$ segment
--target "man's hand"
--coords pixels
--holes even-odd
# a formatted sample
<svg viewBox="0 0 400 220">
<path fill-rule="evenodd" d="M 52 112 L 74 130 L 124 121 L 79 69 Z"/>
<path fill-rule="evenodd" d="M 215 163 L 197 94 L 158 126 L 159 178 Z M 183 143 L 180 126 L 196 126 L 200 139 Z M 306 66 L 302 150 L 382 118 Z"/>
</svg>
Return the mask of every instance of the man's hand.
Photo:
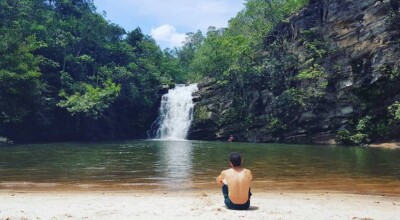
<svg viewBox="0 0 400 220">
<path fill-rule="evenodd" d="M 225 179 L 225 175 L 223 170 L 220 175 L 216 178 L 216 182 L 222 186 L 224 184 L 223 181 Z"/>
</svg>

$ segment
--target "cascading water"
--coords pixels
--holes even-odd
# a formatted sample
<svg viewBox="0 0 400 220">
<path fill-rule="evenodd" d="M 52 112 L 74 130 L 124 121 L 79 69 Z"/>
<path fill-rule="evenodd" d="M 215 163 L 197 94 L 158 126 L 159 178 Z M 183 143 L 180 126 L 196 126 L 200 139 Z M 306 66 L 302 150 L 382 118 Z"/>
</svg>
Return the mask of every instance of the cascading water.
<svg viewBox="0 0 400 220">
<path fill-rule="evenodd" d="M 170 89 L 167 94 L 163 95 L 161 100 L 160 113 L 159 117 L 155 123 L 159 126 L 157 130 L 155 135 L 157 139 L 176 140 L 182 140 L 186 138 L 193 116 L 193 110 L 194 104 L 192 100 L 192 94 L 198 90 L 197 84 L 192 84 L 188 86 L 182 85 L 177 85 L 174 89 Z"/>
</svg>

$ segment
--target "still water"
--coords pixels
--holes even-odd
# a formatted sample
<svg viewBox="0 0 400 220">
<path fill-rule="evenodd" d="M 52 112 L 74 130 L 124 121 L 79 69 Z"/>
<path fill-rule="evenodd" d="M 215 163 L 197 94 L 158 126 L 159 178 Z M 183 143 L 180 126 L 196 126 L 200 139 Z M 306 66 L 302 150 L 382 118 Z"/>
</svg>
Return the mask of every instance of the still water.
<svg viewBox="0 0 400 220">
<path fill-rule="evenodd" d="M 191 190 L 218 189 L 214 181 L 222 169 L 228 168 L 228 154 L 234 150 L 243 154 L 244 166 L 252 170 L 254 180 L 252 186 L 255 191 L 279 191 L 302 190 L 332 191 L 373 194 L 400 195 L 400 150 L 392 150 L 352 147 L 296 145 L 264 144 L 212 142 L 194 141 L 127 141 L 125 142 L 90 143 L 69 143 L 22 145 L 17 145 L 6 147 L 0 147 L 0 189 L 63 189 L 67 188 L 76 189 L 114 189 Z"/>
</svg>

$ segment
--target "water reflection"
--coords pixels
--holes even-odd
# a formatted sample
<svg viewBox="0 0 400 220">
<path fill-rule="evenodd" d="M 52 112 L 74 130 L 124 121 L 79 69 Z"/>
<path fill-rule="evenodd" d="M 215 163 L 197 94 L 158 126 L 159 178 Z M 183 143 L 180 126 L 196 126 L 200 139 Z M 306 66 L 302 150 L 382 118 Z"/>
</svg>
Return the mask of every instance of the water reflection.
<svg viewBox="0 0 400 220">
<path fill-rule="evenodd" d="M 81 185 L 90 186 L 94 185 L 101 186 L 107 189 L 112 186 L 143 189 L 156 188 L 175 190 L 216 188 L 214 181 L 216 176 L 224 169 L 228 168 L 228 156 L 230 152 L 236 151 L 242 153 L 244 160 L 244 166 L 252 170 L 254 179 L 254 188 L 259 190 L 308 189 L 351 191 L 377 193 L 394 193 L 400 195 L 400 150 L 390 150 L 349 147 L 261 144 L 214 142 L 188 141 L 128 141 L 126 142 L 45 144 L 29 145 L 15 145 L 11 147 L 0 147 L 0 188 L 12 188 L 21 183 L 35 183 L 39 185 L 45 183 L 54 183 L 71 186 Z"/>
<path fill-rule="evenodd" d="M 167 186 L 174 189 L 191 187 L 192 181 L 191 183 L 192 167 L 192 149 L 193 147 L 191 141 L 159 141 L 160 147 L 159 149 L 160 153 L 160 159 L 159 163 L 162 168 L 163 172 L 162 172 L 164 183 L 168 183 Z"/>
</svg>

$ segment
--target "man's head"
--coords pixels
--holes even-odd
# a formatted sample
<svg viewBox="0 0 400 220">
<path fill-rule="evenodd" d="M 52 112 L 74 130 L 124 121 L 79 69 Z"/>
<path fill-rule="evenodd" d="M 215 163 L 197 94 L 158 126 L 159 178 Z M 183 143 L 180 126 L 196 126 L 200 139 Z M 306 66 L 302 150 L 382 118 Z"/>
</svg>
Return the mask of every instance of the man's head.
<svg viewBox="0 0 400 220">
<path fill-rule="evenodd" d="M 231 164 L 232 164 L 233 167 L 236 167 L 241 166 L 242 159 L 240 154 L 236 152 L 232 152 L 230 155 L 229 159 Z"/>
</svg>

